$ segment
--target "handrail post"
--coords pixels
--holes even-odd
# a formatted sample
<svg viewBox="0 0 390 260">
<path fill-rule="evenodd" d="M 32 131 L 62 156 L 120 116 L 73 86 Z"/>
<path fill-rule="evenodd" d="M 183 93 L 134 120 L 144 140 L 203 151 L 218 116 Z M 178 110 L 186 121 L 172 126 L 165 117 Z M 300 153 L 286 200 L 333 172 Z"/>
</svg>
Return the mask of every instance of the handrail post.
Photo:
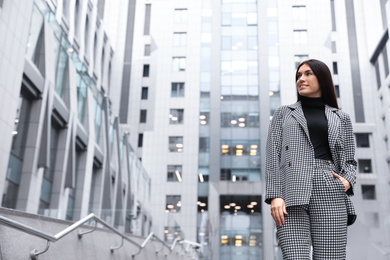
<svg viewBox="0 0 390 260">
<path fill-rule="evenodd" d="M 81 239 L 83 235 L 94 232 L 97 228 L 97 222 L 94 218 L 95 224 L 95 225 L 93 229 L 88 231 L 83 232 L 82 233 L 80 229 L 78 232 L 78 238 Z"/>
<path fill-rule="evenodd" d="M 32 260 L 37 260 L 37 256 L 46 252 L 47 252 L 50 246 L 50 242 L 51 241 L 47 240 L 47 244 L 45 249 L 39 252 L 35 249 L 31 251 L 30 256 Z"/>
<path fill-rule="evenodd" d="M 115 252 L 113 251 L 120 248 L 123 246 L 124 239 L 122 236 L 121 243 L 119 246 L 111 246 L 110 251 L 111 249 L 111 253 Z"/>
<path fill-rule="evenodd" d="M 146 245 L 150 239 L 154 236 L 153 232 L 151 232 L 147 237 L 139 248 L 139 250 L 136 254 L 132 254 L 132 258 L 133 260 L 135 256 L 141 253 L 142 250 Z"/>
</svg>

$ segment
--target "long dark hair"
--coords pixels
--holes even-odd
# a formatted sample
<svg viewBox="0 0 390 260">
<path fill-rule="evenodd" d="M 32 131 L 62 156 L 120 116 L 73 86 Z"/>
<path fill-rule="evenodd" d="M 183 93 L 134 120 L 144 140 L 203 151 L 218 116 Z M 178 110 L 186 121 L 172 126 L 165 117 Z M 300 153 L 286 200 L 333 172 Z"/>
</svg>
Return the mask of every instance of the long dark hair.
<svg viewBox="0 0 390 260">
<path fill-rule="evenodd" d="M 302 65 L 306 64 L 310 67 L 314 74 L 316 76 L 320 86 L 323 101 L 328 105 L 332 107 L 339 108 L 338 106 L 337 99 L 331 73 L 327 65 L 321 61 L 314 59 L 309 59 L 301 62 L 296 71 L 296 83 L 298 79 L 298 73 L 299 69 Z M 298 101 L 302 98 L 297 89 L 297 99 Z"/>
</svg>

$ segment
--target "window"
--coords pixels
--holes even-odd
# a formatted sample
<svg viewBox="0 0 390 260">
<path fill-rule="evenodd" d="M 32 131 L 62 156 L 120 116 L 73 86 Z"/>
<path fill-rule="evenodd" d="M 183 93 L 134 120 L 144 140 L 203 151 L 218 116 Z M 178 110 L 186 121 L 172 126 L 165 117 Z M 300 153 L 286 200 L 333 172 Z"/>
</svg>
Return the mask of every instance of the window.
<svg viewBox="0 0 390 260">
<path fill-rule="evenodd" d="M 356 133 L 355 135 L 356 139 L 357 147 L 361 148 L 370 147 L 369 140 L 369 134 L 367 133 Z"/>
<path fill-rule="evenodd" d="M 168 165 L 167 174 L 167 181 L 170 182 L 182 182 L 182 166 L 180 165 Z"/>
<path fill-rule="evenodd" d="M 242 114 L 228 112 L 224 112 L 222 113 L 221 114 L 221 127 L 232 127 L 236 128 L 255 127 L 259 127 L 259 113 L 255 112 L 251 113 L 240 113 Z"/>
<path fill-rule="evenodd" d="M 297 44 L 306 44 L 307 42 L 307 30 L 295 30 L 293 31 L 293 35 L 294 43 Z"/>
<path fill-rule="evenodd" d="M 198 197 L 198 203 L 197 201 L 198 209 L 198 213 L 201 212 L 208 211 L 208 197 Z"/>
<path fill-rule="evenodd" d="M 151 45 L 150 44 L 146 44 L 144 48 L 144 56 L 150 56 L 151 50 Z"/>
<path fill-rule="evenodd" d="M 247 13 L 246 15 L 247 21 L 247 25 L 249 26 L 253 26 L 257 25 L 257 13 L 253 12 L 251 13 Z"/>
<path fill-rule="evenodd" d="M 176 23 L 180 23 L 187 22 L 188 12 L 188 10 L 186 9 L 175 9 L 174 12 L 174 20 Z"/>
<path fill-rule="evenodd" d="M 68 2 L 70 1 L 63 1 L 62 5 L 63 11 L 63 17 L 67 19 L 68 19 L 69 15 L 69 9 Z M 2 5 L 3 0 L 0 0 L 0 8 Z"/>
<path fill-rule="evenodd" d="M 19 187 L 22 174 L 23 159 L 25 155 L 26 141 L 28 137 L 29 129 L 29 123 L 33 101 L 22 95 L 21 95 L 19 99 L 18 106 L 16 113 L 14 128 L 12 132 L 12 146 L 8 164 L 6 179 L 4 187 L 3 194 L 2 206 L 15 209 L 18 197 Z"/>
<path fill-rule="evenodd" d="M 74 195 L 75 192 L 74 189 L 70 189 L 68 198 L 68 202 L 66 214 L 66 220 L 73 220 L 74 214 L 74 204 L 75 200 Z"/>
<path fill-rule="evenodd" d="M 184 95 L 185 83 L 181 82 L 173 82 L 175 83 L 171 83 L 171 97 L 184 97 Z"/>
<path fill-rule="evenodd" d="M 338 73 L 338 66 L 337 62 L 333 62 L 333 72 L 336 76 Z"/>
<path fill-rule="evenodd" d="M 87 15 L 85 23 L 85 27 L 84 44 L 84 49 L 85 57 L 89 58 L 89 30 L 90 32 L 89 24 L 89 20 Z"/>
<path fill-rule="evenodd" d="M 185 71 L 186 69 L 186 58 L 184 57 L 173 57 L 172 62 L 172 71 Z"/>
<path fill-rule="evenodd" d="M 375 185 L 362 185 L 362 194 L 363 200 L 375 200 L 376 198 L 376 194 Z"/>
<path fill-rule="evenodd" d="M 382 50 L 382 54 L 384 65 L 385 76 L 386 78 L 389 74 L 389 68 L 388 57 L 387 52 L 386 45 L 385 45 Z"/>
<path fill-rule="evenodd" d="M 294 20 L 305 20 L 307 19 L 306 10 L 306 6 L 292 6 L 292 16 Z"/>
<path fill-rule="evenodd" d="M 359 159 L 358 162 L 359 169 L 359 173 L 372 173 L 371 160 L 372 159 Z"/>
<path fill-rule="evenodd" d="M 183 137 L 181 136 L 176 136 L 172 137 L 169 137 L 169 151 L 172 152 L 182 152 L 183 150 Z"/>
<path fill-rule="evenodd" d="M 143 77 L 149 77 L 149 72 L 150 68 L 149 64 L 144 64 L 143 69 Z"/>
<path fill-rule="evenodd" d="M 79 24 L 80 8 L 79 0 L 76 0 L 75 4 L 74 13 L 74 23 L 75 31 L 75 35 L 78 36 L 79 29 L 78 22 Z"/>
<path fill-rule="evenodd" d="M 138 147 L 143 147 L 143 135 L 141 132 L 138 136 Z"/>
<path fill-rule="evenodd" d="M 146 123 L 147 117 L 147 110 L 140 110 L 140 123 Z"/>
<path fill-rule="evenodd" d="M 150 31 L 150 25 L 151 9 L 151 4 L 146 4 L 145 7 L 145 13 L 144 30 L 144 35 L 149 35 Z"/>
<path fill-rule="evenodd" d="M 97 59 L 97 51 L 98 49 L 97 48 L 98 44 L 97 35 L 95 31 L 93 46 L 94 46 L 93 49 L 93 53 L 94 69 L 96 70 L 98 62 Z"/>
<path fill-rule="evenodd" d="M 104 77 L 104 62 L 105 56 L 104 47 L 103 49 L 101 59 L 100 69 L 102 70 L 100 72 L 101 82 L 105 82 L 103 81 Z M 110 83 L 109 81 L 108 84 Z"/>
<path fill-rule="evenodd" d="M 186 42 L 187 34 L 182 32 L 175 32 L 173 38 L 173 45 L 176 46 L 186 46 Z"/>
<path fill-rule="evenodd" d="M 294 56 L 295 68 L 297 68 L 300 64 L 301 62 L 306 60 L 308 59 L 308 55 L 296 55 Z"/>
<path fill-rule="evenodd" d="M 210 117 L 210 112 L 208 111 L 200 111 L 200 115 L 199 117 L 201 126 L 202 125 L 207 125 L 209 121 Z"/>
<path fill-rule="evenodd" d="M 378 60 L 376 60 L 375 63 L 376 80 L 377 84 L 377 88 L 380 89 L 381 85 L 381 78 L 379 66 Z"/>
<path fill-rule="evenodd" d="M 182 203 L 181 200 L 181 196 L 179 195 L 167 195 L 166 198 L 166 211 L 168 212 L 177 213 L 175 212 L 180 212 L 181 207 Z"/>
<path fill-rule="evenodd" d="M 209 137 L 200 137 L 199 140 L 199 153 L 209 153 L 209 149 L 210 143 L 209 145 L 210 140 L 209 142 Z"/>
<path fill-rule="evenodd" d="M 331 0 L 331 9 L 332 25 L 332 31 L 336 31 L 336 24 L 335 13 L 335 9 L 334 0 Z"/>
<path fill-rule="evenodd" d="M 38 214 L 47 215 L 50 207 L 50 203 L 52 194 L 52 190 L 54 179 L 56 165 L 57 159 L 57 154 L 60 150 L 59 147 L 61 132 L 62 129 L 60 123 L 56 120 L 52 120 L 52 123 L 50 133 L 50 150 L 49 167 L 44 170 L 42 182 L 40 192 L 40 197 Z M 51 118 L 54 119 L 54 117 Z"/>
<path fill-rule="evenodd" d="M 169 117 L 170 119 L 170 124 L 183 124 L 183 119 L 184 109 L 172 109 L 171 108 Z"/>
<path fill-rule="evenodd" d="M 333 41 L 331 43 L 332 53 L 336 53 L 337 52 L 336 43 L 337 42 Z"/>
<path fill-rule="evenodd" d="M 340 94 L 339 85 L 335 85 L 335 93 L 337 98 L 341 97 L 340 96 Z"/>
<path fill-rule="evenodd" d="M 56 67 L 55 91 L 63 100 L 65 96 L 65 91 L 67 88 L 69 84 L 69 79 L 68 66 L 69 68 L 68 61 L 68 56 L 65 49 L 64 48 L 60 48 L 59 56 L 58 57 Z"/>
<path fill-rule="evenodd" d="M 209 180 L 209 168 L 207 167 L 199 167 L 198 172 L 198 181 L 203 183 L 204 182 L 208 182 Z"/>
<path fill-rule="evenodd" d="M 258 139 L 254 140 L 229 140 L 221 139 L 221 155 L 224 156 L 230 155 L 241 156 L 249 155 L 250 156 L 259 156 L 259 141 Z"/>
<path fill-rule="evenodd" d="M 254 169 L 232 168 L 234 169 L 226 168 L 221 168 L 220 175 L 220 180 L 224 180 L 236 182 L 237 181 L 260 181 L 260 172 L 258 169 Z"/>
<path fill-rule="evenodd" d="M 148 98 L 148 87 L 142 87 L 141 98 L 143 100 L 147 100 Z"/>
</svg>

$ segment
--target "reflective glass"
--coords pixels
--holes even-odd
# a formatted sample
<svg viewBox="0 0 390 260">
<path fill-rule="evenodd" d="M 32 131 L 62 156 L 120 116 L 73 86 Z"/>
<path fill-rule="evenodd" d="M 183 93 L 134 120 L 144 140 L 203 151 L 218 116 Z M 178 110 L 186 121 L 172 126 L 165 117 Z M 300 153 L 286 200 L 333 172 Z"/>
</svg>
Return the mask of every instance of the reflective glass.
<svg viewBox="0 0 390 260">
<path fill-rule="evenodd" d="M 64 91 L 67 86 L 66 86 L 68 79 L 67 73 L 68 63 L 68 56 L 66 52 L 63 48 L 60 48 L 60 51 L 58 61 L 56 67 L 57 67 L 56 74 L 56 84 L 55 89 L 57 94 L 62 98 L 64 98 Z"/>
<path fill-rule="evenodd" d="M 38 57 L 40 55 L 39 51 L 41 50 L 41 45 L 39 45 L 43 43 L 43 18 L 40 12 L 36 6 L 34 5 L 31 21 L 30 30 L 27 46 L 27 50 L 26 57 L 33 61 L 37 59 L 37 55 Z M 33 62 L 37 65 L 39 63 Z"/>
</svg>

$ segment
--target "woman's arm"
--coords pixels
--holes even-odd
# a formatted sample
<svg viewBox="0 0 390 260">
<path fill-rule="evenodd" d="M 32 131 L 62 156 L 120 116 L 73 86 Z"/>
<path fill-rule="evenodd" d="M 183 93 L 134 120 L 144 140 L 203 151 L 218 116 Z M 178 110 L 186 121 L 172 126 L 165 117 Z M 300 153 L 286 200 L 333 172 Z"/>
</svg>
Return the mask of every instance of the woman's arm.
<svg viewBox="0 0 390 260">
<path fill-rule="evenodd" d="M 265 202 L 271 205 L 271 200 L 274 198 L 282 198 L 282 190 L 279 171 L 280 157 L 281 155 L 282 137 L 283 112 L 282 111 L 283 107 L 279 107 L 275 112 L 269 126 L 267 142 L 266 147 L 266 173 L 265 177 L 266 181 L 266 191 Z"/>
<path fill-rule="evenodd" d="M 348 114 L 343 113 L 344 115 L 342 119 L 342 125 L 344 136 L 343 134 L 344 148 L 344 159 L 341 171 L 339 175 L 346 179 L 350 183 L 351 187 L 347 190 L 347 194 L 351 196 L 354 194 L 353 188 L 356 182 L 356 175 L 357 163 L 355 159 L 355 146 L 354 137 L 351 120 Z"/>
</svg>

